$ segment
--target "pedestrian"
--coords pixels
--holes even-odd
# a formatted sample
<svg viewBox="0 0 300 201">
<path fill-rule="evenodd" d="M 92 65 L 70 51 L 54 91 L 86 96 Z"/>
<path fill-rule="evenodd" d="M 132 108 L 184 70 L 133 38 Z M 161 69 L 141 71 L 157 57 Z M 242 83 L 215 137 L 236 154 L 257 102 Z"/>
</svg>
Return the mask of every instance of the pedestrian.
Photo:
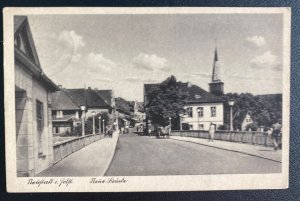
<svg viewBox="0 0 300 201">
<path fill-rule="evenodd" d="M 113 133 L 113 129 L 110 128 L 108 131 L 108 134 L 109 138 L 112 138 Z"/>
<path fill-rule="evenodd" d="M 209 141 L 212 141 L 213 143 L 214 139 L 215 129 L 216 131 L 215 126 L 211 121 L 209 129 Z"/>
<path fill-rule="evenodd" d="M 278 144 L 279 138 L 278 140 L 281 130 L 282 126 L 281 125 L 278 120 L 272 127 L 273 127 L 272 138 L 275 152 L 276 151 L 278 150 Z"/>
</svg>

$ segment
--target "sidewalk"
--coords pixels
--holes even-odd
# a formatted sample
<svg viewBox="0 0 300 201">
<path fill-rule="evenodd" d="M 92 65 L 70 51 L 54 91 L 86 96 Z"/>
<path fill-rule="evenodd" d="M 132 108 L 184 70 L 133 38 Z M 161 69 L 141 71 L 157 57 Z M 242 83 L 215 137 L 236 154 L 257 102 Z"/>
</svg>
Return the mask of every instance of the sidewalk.
<svg viewBox="0 0 300 201">
<path fill-rule="evenodd" d="M 60 177 L 71 176 L 77 177 L 80 176 L 103 176 L 107 170 L 111 162 L 114 155 L 117 142 L 120 133 L 116 132 L 113 134 L 113 138 L 103 138 L 97 141 L 92 143 L 85 147 L 73 153 L 62 160 L 56 164 L 42 172 L 37 175 L 39 177 L 62 176 Z"/>
<path fill-rule="evenodd" d="M 282 150 L 274 151 L 273 147 L 268 147 L 256 145 L 245 144 L 241 143 L 224 141 L 218 140 L 214 140 L 214 142 L 209 142 L 208 139 L 198 138 L 186 137 L 174 136 L 170 136 L 170 139 L 183 141 L 200 144 L 205 146 L 214 147 L 220 149 L 237 152 L 262 158 L 278 162 L 282 162 Z"/>
</svg>

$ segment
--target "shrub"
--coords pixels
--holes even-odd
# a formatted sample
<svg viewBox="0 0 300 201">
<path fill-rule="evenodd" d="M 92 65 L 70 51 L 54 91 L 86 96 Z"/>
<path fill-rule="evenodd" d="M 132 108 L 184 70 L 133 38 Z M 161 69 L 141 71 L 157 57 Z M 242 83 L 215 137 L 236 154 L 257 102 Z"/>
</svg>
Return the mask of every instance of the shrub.
<svg viewBox="0 0 300 201">
<path fill-rule="evenodd" d="M 258 127 L 257 123 L 251 123 L 246 126 L 246 131 L 250 131 L 248 130 L 251 129 L 251 131 L 255 131 L 259 128 Z"/>
</svg>

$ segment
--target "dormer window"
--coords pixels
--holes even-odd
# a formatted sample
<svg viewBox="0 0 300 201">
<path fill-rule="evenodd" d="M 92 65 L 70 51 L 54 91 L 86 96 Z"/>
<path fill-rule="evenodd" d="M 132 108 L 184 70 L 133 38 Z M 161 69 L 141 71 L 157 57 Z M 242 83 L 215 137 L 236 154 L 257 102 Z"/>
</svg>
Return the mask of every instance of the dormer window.
<svg viewBox="0 0 300 201">
<path fill-rule="evenodd" d="M 196 94 L 195 97 L 195 99 L 200 99 L 202 97 L 200 95 Z"/>
</svg>

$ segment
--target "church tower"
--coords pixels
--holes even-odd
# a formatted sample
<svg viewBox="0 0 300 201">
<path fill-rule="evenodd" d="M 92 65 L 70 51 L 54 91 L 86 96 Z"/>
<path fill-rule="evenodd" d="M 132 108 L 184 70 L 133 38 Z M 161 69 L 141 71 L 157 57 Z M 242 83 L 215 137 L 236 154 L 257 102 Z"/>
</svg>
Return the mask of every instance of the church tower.
<svg viewBox="0 0 300 201">
<path fill-rule="evenodd" d="M 220 68 L 218 60 L 218 57 L 217 48 L 215 48 L 214 61 L 213 66 L 212 79 L 210 84 L 209 82 L 209 92 L 215 95 L 220 96 L 224 94 L 224 83 L 221 81 Z"/>
</svg>

